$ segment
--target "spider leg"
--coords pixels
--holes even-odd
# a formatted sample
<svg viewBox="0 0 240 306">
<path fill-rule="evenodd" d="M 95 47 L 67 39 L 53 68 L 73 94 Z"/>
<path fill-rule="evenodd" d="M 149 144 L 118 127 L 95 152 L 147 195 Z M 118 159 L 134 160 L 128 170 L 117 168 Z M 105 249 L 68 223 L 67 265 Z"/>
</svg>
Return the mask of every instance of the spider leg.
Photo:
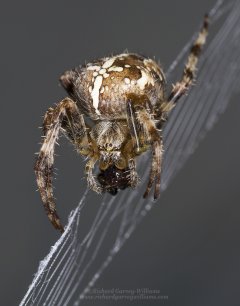
<svg viewBox="0 0 240 306">
<path fill-rule="evenodd" d="M 137 154 L 135 153 L 140 151 L 136 145 L 136 141 L 135 134 L 130 135 L 130 136 L 123 149 L 123 155 L 128 162 L 128 172 L 127 176 L 129 180 L 130 186 L 133 188 L 135 188 L 138 184 L 140 180 L 136 170 L 136 167 L 135 156 L 139 154 L 138 152 Z M 131 129 L 131 127 L 129 124 L 129 128 Z"/>
<path fill-rule="evenodd" d="M 130 129 L 131 139 L 133 146 L 133 148 L 137 154 L 141 154 L 142 152 L 146 151 L 148 144 L 146 140 L 149 139 L 149 134 L 146 128 L 144 128 L 143 122 L 140 121 L 138 117 L 139 110 L 143 109 L 147 109 L 148 113 L 151 113 L 151 110 L 147 107 L 148 101 L 145 96 L 141 97 L 136 97 L 138 96 L 131 94 L 133 95 L 129 95 L 129 100 L 127 103 L 127 119 L 128 125 Z"/>
<path fill-rule="evenodd" d="M 137 137 L 139 146 L 136 147 L 136 153 L 143 152 L 151 145 L 152 149 L 152 160 L 151 167 L 148 184 L 146 190 L 144 194 L 144 198 L 147 197 L 154 183 L 155 183 L 154 195 L 154 199 L 158 198 L 160 194 L 160 182 L 161 172 L 162 150 L 162 140 L 157 130 L 155 121 L 149 109 L 144 107 L 143 103 L 129 101 L 127 107 L 127 114 L 132 118 L 128 118 L 128 123 L 130 127 L 130 132 L 132 135 L 133 142 L 136 142 Z M 135 122 L 135 128 L 132 126 Z"/>
<path fill-rule="evenodd" d="M 201 29 L 197 37 L 190 50 L 190 51 L 184 70 L 181 80 L 174 85 L 172 90 L 166 102 L 164 102 L 161 106 L 161 110 L 163 114 L 169 112 L 175 105 L 178 100 L 185 94 L 192 84 L 194 80 L 196 69 L 196 68 L 202 48 L 205 43 L 208 32 L 208 28 L 209 24 L 208 16 L 206 15 Z"/>
<path fill-rule="evenodd" d="M 134 188 L 138 185 L 139 181 L 139 179 L 138 175 L 136 171 L 136 164 L 134 159 L 130 159 L 128 165 L 129 163 L 129 168 L 130 172 L 129 176 L 130 182 L 131 187 Z"/>
<path fill-rule="evenodd" d="M 87 175 L 87 180 L 89 188 L 98 193 L 101 193 L 103 191 L 101 187 L 98 184 L 95 177 L 94 178 L 93 171 L 92 173 L 95 164 L 98 158 L 96 157 L 98 156 L 94 156 L 87 162 L 85 167 L 85 171 Z"/>
<path fill-rule="evenodd" d="M 35 172 L 37 180 L 37 183 L 44 207 L 49 219 L 55 228 L 63 232 L 63 227 L 57 214 L 55 202 L 53 194 L 52 177 L 53 173 L 54 153 L 55 146 L 61 130 L 65 125 L 66 131 L 65 131 L 75 142 L 82 140 L 87 134 L 86 127 L 81 125 L 83 118 L 78 109 L 74 101 L 68 98 L 64 98 L 55 108 L 50 108 L 46 113 L 43 124 L 44 139 L 38 156 L 35 165 Z M 67 122 L 68 119 L 68 126 L 66 126 Z"/>
<path fill-rule="evenodd" d="M 161 173 L 162 153 L 162 143 L 161 139 L 157 139 L 153 142 L 152 147 L 152 161 L 148 184 L 145 192 L 143 196 L 145 198 L 148 196 L 154 182 L 155 181 L 154 199 L 157 199 L 160 195 L 160 191 Z"/>
</svg>

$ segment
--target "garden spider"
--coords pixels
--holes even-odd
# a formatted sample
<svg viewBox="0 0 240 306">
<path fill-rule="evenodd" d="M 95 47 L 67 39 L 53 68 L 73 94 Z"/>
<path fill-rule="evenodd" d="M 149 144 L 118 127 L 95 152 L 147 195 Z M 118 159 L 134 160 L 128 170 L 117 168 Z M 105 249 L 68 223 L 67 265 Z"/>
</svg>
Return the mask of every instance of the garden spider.
<svg viewBox="0 0 240 306">
<path fill-rule="evenodd" d="M 208 30 L 208 17 L 206 16 L 202 27 L 190 51 L 181 80 L 174 85 L 170 94 L 167 99 L 165 92 L 166 84 L 163 72 L 159 65 L 151 59 L 135 54 L 127 53 L 100 59 L 66 72 L 60 77 L 60 82 L 70 96 L 59 102 L 55 108 L 49 108 L 45 115 L 43 125 L 44 139 L 35 166 L 38 187 L 48 217 L 55 228 L 64 231 L 57 214 L 53 195 L 52 178 L 55 144 L 60 132 L 63 132 L 76 148 L 79 153 L 88 158 L 85 169 L 89 188 L 99 193 L 107 191 L 115 195 L 119 189 L 136 186 L 139 180 L 136 170 L 136 157 L 150 148 L 152 149 L 152 159 L 149 180 L 143 197 L 147 197 L 154 184 L 154 199 L 158 198 L 160 193 L 160 181 L 163 146 L 161 134 L 162 123 L 167 119 L 169 111 L 173 108 L 180 97 L 184 95 L 194 80 L 194 75 L 200 52 L 205 42 Z M 93 173 L 95 162 L 99 162 L 100 173 L 96 179 Z M 84 115 L 92 120 L 93 126 L 86 124 Z"/>
</svg>

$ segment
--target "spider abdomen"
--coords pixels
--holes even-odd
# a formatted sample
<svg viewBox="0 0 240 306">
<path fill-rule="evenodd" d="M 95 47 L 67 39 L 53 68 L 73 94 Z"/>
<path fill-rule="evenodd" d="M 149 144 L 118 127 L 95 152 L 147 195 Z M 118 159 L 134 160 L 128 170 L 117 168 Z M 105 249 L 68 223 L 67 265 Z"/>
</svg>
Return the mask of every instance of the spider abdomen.
<svg viewBox="0 0 240 306">
<path fill-rule="evenodd" d="M 100 59 L 81 67 L 65 72 L 60 79 L 63 86 L 74 99 L 77 103 L 80 109 L 94 120 L 100 119 L 101 120 L 126 119 L 126 103 L 131 95 L 140 97 L 144 95 L 153 106 L 163 99 L 164 86 L 165 86 L 164 76 L 162 71 L 155 61 L 135 54 L 129 54 L 125 53 L 116 56 Z"/>
</svg>

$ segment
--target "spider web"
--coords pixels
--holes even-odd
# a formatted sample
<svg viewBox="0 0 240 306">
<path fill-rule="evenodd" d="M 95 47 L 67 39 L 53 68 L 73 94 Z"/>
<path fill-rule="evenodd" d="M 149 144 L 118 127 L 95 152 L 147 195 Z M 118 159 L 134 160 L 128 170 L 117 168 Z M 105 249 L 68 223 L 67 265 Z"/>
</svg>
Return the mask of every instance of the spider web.
<svg viewBox="0 0 240 306">
<path fill-rule="evenodd" d="M 20 305 L 59 305 L 79 305 L 83 299 L 130 236 L 147 213 L 156 204 L 150 199 L 144 200 L 138 187 L 135 191 L 129 190 L 121 192 L 116 198 L 106 194 L 94 215 L 91 224 L 82 226 L 81 219 L 88 209 L 89 195 L 87 190 L 83 195 L 78 206 L 71 214 L 64 233 L 51 249 L 49 253 L 40 264 L 32 282 Z M 180 101 L 172 113 L 163 130 L 163 136 L 165 148 L 163 166 L 161 192 L 165 190 L 188 158 L 194 151 L 202 138 L 212 127 L 221 113 L 223 113 L 232 96 L 240 87 L 240 44 L 240 1 L 223 1 L 219 0 L 210 12 L 210 16 L 212 21 L 211 30 L 205 50 L 200 60 L 197 81 L 197 86 L 190 91 L 189 95 Z M 185 46 L 167 71 L 167 79 L 174 82 L 181 71 L 189 49 L 198 31 Z M 140 166 L 138 170 L 142 178 L 142 185 L 146 185 L 148 177 L 142 175 L 149 166 L 149 155 L 145 154 L 141 159 Z"/>
</svg>

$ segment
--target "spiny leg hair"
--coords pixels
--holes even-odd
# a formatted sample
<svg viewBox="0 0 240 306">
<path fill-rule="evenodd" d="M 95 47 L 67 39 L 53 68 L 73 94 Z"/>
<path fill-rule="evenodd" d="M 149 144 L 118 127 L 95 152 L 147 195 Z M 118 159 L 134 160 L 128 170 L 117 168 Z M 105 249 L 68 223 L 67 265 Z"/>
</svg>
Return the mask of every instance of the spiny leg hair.
<svg viewBox="0 0 240 306">
<path fill-rule="evenodd" d="M 59 133 L 68 119 L 68 126 L 65 131 L 74 142 L 80 141 L 87 133 L 85 126 L 79 126 L 79 122 L 82 122 L 83 119 L 74 101 L 69 98 L 65 98 L 54 108 L 50 108 L 46 113 L 43 124 L 44 139 L 35 165 L 35 171 L 37 179 L 37 183 L 44 206 L 49 219 L 55 228 L 63 232 L 64 230 L 56 211 L 56 207 L 53 194 L 52 178 L 53 174 L 54 153 L 55 145 L 59 136 Z M 81 136 L 79 133 L 81 131 Z"/>
<path fill-rule="evenodd" d="M 174 107 L 176 103 L 187 91 L 193 83 L 195 75 L 197 65 L 202 48 L 205 43 L 208 32 L 209 23 L 209 19 L 207 15 L 205 15 L 204 21 L 202 26 L 195 41 L 192 46 L 183 72 L 182 79 L 174 85 L 170 94 L 166 102 L 161 104 L 161 111 L 165 120 L 168 112 Z"/>
<path fill-rule="evenodd" d="M 92 158 L 88 160 L 85 167 L 85 171 L 87 175 L 87 180 L 89 188 L 96 192 L 97 193 L 101 193 L 103 192 L 103 188 L 99 186 L 94 175 L 93 174 L 93 170 L 95 163 L 96 163 L 98 158 L 94 156 Z"/>
<path fill-rule="evenodd" d="M 162 141 L 158 131 L 156 127 L 155 121 L 149 110 L 142 106 L 138 104 L 138 101 L 135 105 L 133 101 L 129 101 L 127 105 L 127 111 L 128 117 L 128 122 L 132 136 L 133 140 L 136 140 L 136 136 L 139 141 L 136 149 L 136 153 L 142 149 L 141 145 L 144 147 L 151 144 L 152 150 L 152 160 L 149 178 L 148 184 L 146 190 L 144 194 L 144 199 L 148 196 L 151 189 L 155 181 L 154 200 L 158 198 L 160 194 L 160 182 L 161 172 L 162 150 Z M 136 123 L 134 128 L 133 124 Z M 145 139 L 145 142 L 142 140 Z"/>
<path fill-rule="evenodd" d="M 128 163 L 129 165 L 129 169 L 130 173 L 129 174 L 130 184 L 132 188 L 134 188 L 138 185 L 139 181 L 139 179 L 138 175 L 136 171 L 136 164 L 134 159 L 130 159 Z"/>
</svg>

